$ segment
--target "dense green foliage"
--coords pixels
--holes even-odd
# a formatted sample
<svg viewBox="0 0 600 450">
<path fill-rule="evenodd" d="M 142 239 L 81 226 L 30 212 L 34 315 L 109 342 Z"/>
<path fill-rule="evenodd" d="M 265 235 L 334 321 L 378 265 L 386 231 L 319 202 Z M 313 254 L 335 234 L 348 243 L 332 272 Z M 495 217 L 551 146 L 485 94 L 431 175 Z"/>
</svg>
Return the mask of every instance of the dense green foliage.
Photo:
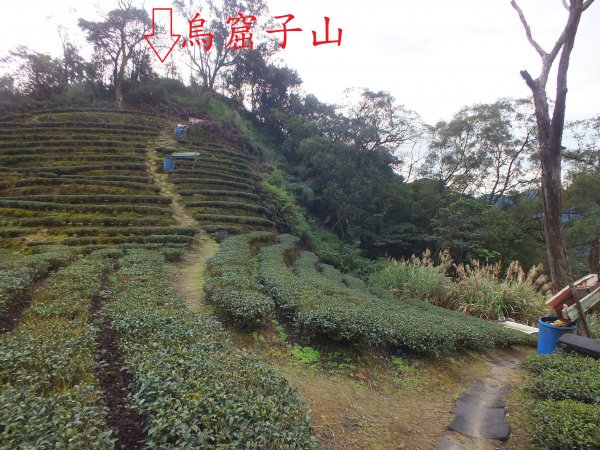
<svg viewBox="0 0 600 450">
<path fill-rule="evenodd" d="M 528 341 L 522 335 L 493 324 L 430 305 L 418 300 L 407 300 L 398 302 L 381 292 L 379 297 L 365 289 L 352 289 L 340 282 L 323 276 L 316 270 L 314 257 L 305 254 L 299 263 L 302 276 L 297 276 L 287 263 L 295 258 L 293 251 L 298 239 L 288 235 L 280 235 L 274 245 L 261 248 L 259 255 L 259 278 L 280 309 L 294 320 L 301 330 L 311 334 L 325 335 L 337 340 L 356 341 L 374 345 L 387 345 L 406 348 L 418 352 L 431 352 L 435 353 L 462 348 L 482 349 L 500 345 L 508 345 Z"/>
<path fill-rule="evenodd" d="M 21 296 L 31 289 L 36 281 L 44 276 L 50 271 L 68 263 L 72 259 L 72 255 L 65 249 L 26 256 L 9 252 L 10 251 L 0 250 L 0 316 L 4 315 L 12 304 Z"/>
<path fill-rule="evenodd" d="M 537 355 L 526 360 L 521 364 L 533 374 L 522 388 L 537 400 L 530 407 L 531 418 L 528 422 L 528 427 L 535 444 L 544 448 L 565 450 L 573 448 L 596 449 L 600 440 L 600 383 L 597 376 L 600 371 L 600 361 L 589 357 L 566 355 L 559 352 L 551 355 Z"/>
<path fill-rule="evenodd" d="M 263 319 L 274 312 L 274 304 L 272 299 L 262 293 L 256 283 L 254 262 L 256 258 L 253 254 L 252 247 L 264 243 L 273 237 L 272 233 L 256 232 L 226 239 L 222 244 L 218 254 L 208 261 L 206 272 L 208 278 L 204 284 L 206 299 L 217 306 L 219 313 L 223 314 L 227 319 L 244 328 L 252 328 L 262 323 Z"/>
<path fill-rule="evenodd" d="M 132 251 L 121 260 L 114 288 L 114 301 L 106 311 L 112 318 L 112 324 L 120 337 L 119 345 L 123 352 L 126 368 L 135 376 L 134 394 L 130 401 L 149 418 L 147 446 L 258 448 L 312 448 L 317 446 L 310 433 L 308 418 L 296 393 L 292 391 L 283 377 L 274 373 L 229 345 L 216 324 L 210 317 L 189 312 L 183 302 L 157 274 L 162 273 L 163 260 L 159 252 Z"/>
<path fill-rule="evenodd" d="M 106 407 L 102 403 L 100 389 L 95 379 L 94 373 L 98 366 L 95 358 L 97 328 L 86 321 L 91 300 L 100 287 L 102 276 L 111 266 L 110 260 L 98 258 L 80 260 L 57 272 L 48 279 L 43 288 L 35 292 L 31 306 L 26 311 L 23 321 L 14 332 L 0 335 L 0 405 L 0 448 L 113 448 L 112 432 L 105 424 Z"/>
<path fill-rule="evenodd" d="M 586 404 L 570 400 L 561 401 L 543 401 L 533 406 L 531 411 L 533 418 L 530 427 L 530 431 L 534 437 L 533 441 L 536 446 L 553 450 L 570 450 L 574 448 L 592 450 L 597 449 L 600 441 L 600 406 Z"/>
<path fill-rule="evenodd" d="M 538 355 L 523 362 L 523 366 L 535 375 L 531 380 L 524 385 L 524 389 L 541 398 L 547 398 L 557 400 L 571 400 L 600 405 L 600 380 L 597 376 L 600 372 L 600 361 L 589 357 L 562 355 Z"/>
</svg>

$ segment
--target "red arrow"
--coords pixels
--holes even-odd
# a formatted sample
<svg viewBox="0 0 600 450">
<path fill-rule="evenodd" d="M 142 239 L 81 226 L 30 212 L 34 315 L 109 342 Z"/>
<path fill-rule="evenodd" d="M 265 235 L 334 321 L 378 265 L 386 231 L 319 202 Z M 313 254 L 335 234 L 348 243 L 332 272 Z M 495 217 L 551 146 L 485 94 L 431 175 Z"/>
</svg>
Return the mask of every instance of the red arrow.
<svg viewBox="0 0 600 450">
<path fill-rule="evenodd" d="M 153 8 L 152 13 L 152 33 L 144 35 L 144 37 L 151 47 L 161 62 L 165 63 L 164 62 L 179 40 L 182 35 L 174 34 L 173 35 L 172 15 L 172 8 Z M 159 47 L 159 43 L 161 39 L 161 36 L 155 36 L 155 15 L 156 11 L 169 11 L 170 24 L 169 31 L 170 36 L 172 41 L 174 37 L 174 40 L 170 47 L 167 51 L 163 58 L 157 49 L 161 47 Z M 152 41 L 156 42 L 156 48 L 155 46 Z"/>
</svg>

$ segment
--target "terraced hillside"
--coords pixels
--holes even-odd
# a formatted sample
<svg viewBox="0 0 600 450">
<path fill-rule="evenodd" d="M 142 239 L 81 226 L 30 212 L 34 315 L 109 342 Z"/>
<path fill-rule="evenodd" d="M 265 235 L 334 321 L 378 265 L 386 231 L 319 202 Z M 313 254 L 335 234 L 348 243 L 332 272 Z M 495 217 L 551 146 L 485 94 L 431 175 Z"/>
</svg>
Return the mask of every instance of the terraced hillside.
<svg viewBox="0 0 600 450">
<path fill-rule="evenodd" d="M 177 172 L 168 177 L 155 168 L 161 157 L 153 151 L 160 137 L 172 143 L 172 123 L 165 118 L 112 112 L 71 112 L 29 114 L 0 122 L 0 233 L 3 247 L 0 252 L 0 448 L 273 448 L 316 448 L 307 409 L 284 378 L 231 344 L 219 323 L 208 312 L 192 312 L 167 281 L 175 267 L 168 267 L 170 256 L 191 243 L 200 227 L 189 217 L 193 215 L 205 229 L 227 227 L 232 233 L 271 227 L 266 209 L 258 204 L 251 158 L 217 147 L 202 150 L 201 168 L 179 163 Z M 206 189 L 227 192 L 224 196 L 211 192 L 177 197 L 173 189 Z M 197 254 L 201 239 L 189 254 Z"/>
<path fill-rule="evenodd" d="M 182 246 L 191 242 L 195 230 L 176 226 L 170 205 L 171 199 L 162 194 L 147 165 L 147 149 L 152 148 L 161 127 L 166 126 L 166 121 L 156 116 L 97 111 L 88 112 L 41 113 L 21 116 L 0 122 L 0 235 L 5 246 L 34 246 L 42 244 L 58 244 L 84 246 L 95 248 L 112 245 L 155 246 Z"/>
<path fill-rule="evenodd" d="M 273 230 L 274 224 L 269 218 L 270 212 L 264 203 L 260 194 L 259 177 L 255 168 L 258 163 L 255 157 L 215 144 L 205 144 L 196 142 L 189 145 L 181 145 L 176 149 L 200 155 L 194 160 L 184 160 L 176 159 L 176 167 L 174 172 L 169 173 L 169 181 L 175 185 L 176 192 L 181 195 L 187 211 L 200 225 L 204 231 L 213 232 L 218 229 L 225 229 L 231 234 L 261 230 Z M 175 148 L 158 148 L 160 154 L 169 155 Z"/>
</svg>

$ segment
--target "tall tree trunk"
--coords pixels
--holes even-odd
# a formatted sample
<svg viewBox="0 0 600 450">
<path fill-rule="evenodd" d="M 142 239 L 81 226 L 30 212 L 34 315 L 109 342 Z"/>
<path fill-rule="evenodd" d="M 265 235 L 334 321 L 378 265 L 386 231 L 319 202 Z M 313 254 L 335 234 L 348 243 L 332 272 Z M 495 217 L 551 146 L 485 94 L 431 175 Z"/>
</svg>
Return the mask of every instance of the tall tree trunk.
<svg viewBox="0 0 600 450">
<path fill-rule="evenodd" d="M 542 169 L 542 175 L 541 188 L 543 208 L 543 223 L 550 271 L 555 291 L 572 282 L 571 271 L 562 228 L 561 174 L 561 149 L 548 148 L 550 143 L 541 144 L 540 154 Z"/>
<path fill-rule="evenodd" d="M 516 0 L 512 0 L 511 4 L 518 14 L 529 42 L 541 57 L 542 69 L 539 77 L 535 79 L 526 71 L 521 71 L 521 75 L 533 93 L 538 131 L 542 177 L 543 223 L 546 241 L 548 260 L 554 288 L 558 290 L 572 281 L 572 275 L 562 229 L 561 175 L 562 137 L 564 127 L 567 90 L 567 76 L 570 58 L 582 13 L 592 4 L 595 0 L 572 0 L 563 2 L 569 13 L 566 25 L 551 51 L 547 53 L 533 38 L 530 27 L 521 8 L 517 5 Z M 550 118 L 546 89 L 548 77 L 553 64 L 560 52 L 560 56 L 557 72 L 557 85 L 554 109 Z"/>
<path fill-rule="evenodd" d="M 115 81 L 115 100 L 119 109 L 122 109 L 123 105 L 123 92 L 124 76 L 124 72 L 125 66 L 121 66 L 121 68 Z"/>
</svg>

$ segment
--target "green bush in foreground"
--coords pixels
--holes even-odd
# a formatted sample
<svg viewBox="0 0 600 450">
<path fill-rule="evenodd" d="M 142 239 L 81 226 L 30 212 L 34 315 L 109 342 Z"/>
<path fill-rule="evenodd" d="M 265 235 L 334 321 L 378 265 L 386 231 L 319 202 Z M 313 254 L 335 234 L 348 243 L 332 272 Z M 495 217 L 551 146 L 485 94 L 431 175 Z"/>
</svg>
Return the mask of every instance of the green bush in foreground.
<svg viewBox="0 0 600 450">
<path fill-rule="evenodd" d="M 598 449 L 600 444 L 600 378 L 600 361 L 585 356 L 569 355 L 558 352 L 551 355 L 539 355 L 528 358 L 521 365 L 531 372 L 532 376 L 523 386 L 523 390 L 533 395 L 536 400 L 530 407 L 531 418 L 527 425 L 533 441 L 536 445 L 550 449 Z"/>
<path fill-rule="evenodd" d="M 191 313 L 169 285 L 162 281 L 163 259 L 159 252 L 133 250 L 121 260 L 114 287 L 114 301 L 105 311 L 112 319 L 113 328 L 117 330 L 126 368 L 134 376 L 132 403 L 148 417 L 147 439 L 146 445 L 151 448 L 188 448 L 309 449 L 317 447 L 316 441 L 312 436 L 307 413 L 296 394 L 281 375 L 276 374 L 229 344 L 216 323 L 209 315 Z"/>
<path fill-rule="evenodd" d="M 596 360 L 590 357 L 555 354 L 551 355 L 538 355 L 525 360 L 522 365 L 535 375 L 522 388 L 540 398 L 559 400 L 565 400 L 569 399 L 592 404 L 600 405 L 600 360 Z"/>
<path fill-rule="evenodd" d="M 85 448 L 106 449 L 113 448 L 112 430 L 106 425 L 107 408 L 102 403 L 101 390 L 94 376 L 99 364 L 95 360 L 97 328 L 86 321 L 92 298 L 99 290 L 104 273 L 111 268 L 111 261 L 90 256 L 89 259 L 81 259 L 51 275 L 42 288 L 35 292 L 30 306 L 26 310 L 22 321 L 14 331 L 0 335 L 0 448 L 71 449 Z"/>
<path fill-rule="evenodd" d="M 533 417 L 530 424 L 530 429 L 535 445 L 539 448 L 559 450 L 583 449 L 596 450 L 600 447 L 600 406 L 586 404 L 571 400 L 545 401 L 535 404 L 532 408 Z"/>
</svg>

